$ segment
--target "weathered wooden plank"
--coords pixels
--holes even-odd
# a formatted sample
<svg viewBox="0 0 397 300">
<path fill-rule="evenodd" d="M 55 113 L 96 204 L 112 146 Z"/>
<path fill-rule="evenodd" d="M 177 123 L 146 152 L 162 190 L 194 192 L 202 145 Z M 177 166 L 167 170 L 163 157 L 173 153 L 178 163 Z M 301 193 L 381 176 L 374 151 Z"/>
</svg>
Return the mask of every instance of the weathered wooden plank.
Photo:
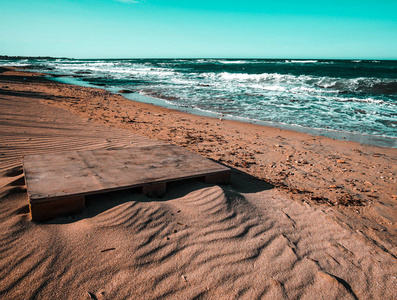
<svg viewBox="0 0 397 300">
<path fill-rule="evenodd" d="M 144 194 L 164 195 L 167 182 L 199 177 L 204 178 L 207 182 L 218 183 L 228 183 L 230 173 L 230 169 L 217 163 L 198 155 L 177 146 L 164 144 L 115 150 L 97 150 L 26 156 L 24 160 L 24 169 L 30 205 L 56 201 L 56 200 L 138 187 L 141 187 Z"/>
</svg>

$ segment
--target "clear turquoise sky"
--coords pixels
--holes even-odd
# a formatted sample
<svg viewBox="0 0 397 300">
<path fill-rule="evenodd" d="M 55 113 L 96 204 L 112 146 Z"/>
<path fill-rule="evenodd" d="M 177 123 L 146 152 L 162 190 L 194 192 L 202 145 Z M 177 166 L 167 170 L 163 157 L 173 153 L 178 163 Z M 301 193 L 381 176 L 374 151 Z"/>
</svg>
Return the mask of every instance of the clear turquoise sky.
<svg viewBox="0 0 397 300">
<path fill-rule="evenodd" d="M 397 59 L 397 0 L 335 0 L 329 1 L 293 0 L 258 0 L 203 0 L 199 1 L 189 0 L 44 0 L 0 0 L 0 55 L 61 56 L 80 58 L 164 58 L 185 57 L 264 58 L 350 58 L 373 59 Z"/>
</svg>

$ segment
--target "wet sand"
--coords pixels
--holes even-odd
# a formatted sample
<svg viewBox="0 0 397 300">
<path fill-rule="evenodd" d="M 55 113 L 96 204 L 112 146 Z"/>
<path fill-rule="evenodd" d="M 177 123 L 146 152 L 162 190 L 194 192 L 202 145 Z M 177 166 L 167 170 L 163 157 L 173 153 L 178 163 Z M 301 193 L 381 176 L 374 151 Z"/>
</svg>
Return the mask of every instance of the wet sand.
<svg viewBox="0 0 397 300">
<path fill-rule="evenodd" d="M 362 299 L 372 298 L 393 299 L 397 285 L 396 262 L 397 149 L 378 147 L 255 125 L 202 117 L 141 103 L 134 102 L 102 90 L 69 85 L 49 81 L 37 74 L 15 71 L 3 67 L 0 71 L 0 194 L 2 206 L 0 210 L 0 297 L 5 298 L 45 299 L 50 298 L 89 299 L 89 291 L 99 299 L 148 298 L 207 298 L 211 299 L 256 298 L 331 298 Z M 218 186 L 192 181 L 172 185 L 164 199 L 154 200 L 137 193 L 122 192 L 91 197 L 82 213 L 44 223 L 30 221 L 21 165 L 23 155 L 65 151 L 125 147 L 137 144 L 154 144 L 163 142 L 176 144 L 233 168 L 231 186 Z"/>
</svg>

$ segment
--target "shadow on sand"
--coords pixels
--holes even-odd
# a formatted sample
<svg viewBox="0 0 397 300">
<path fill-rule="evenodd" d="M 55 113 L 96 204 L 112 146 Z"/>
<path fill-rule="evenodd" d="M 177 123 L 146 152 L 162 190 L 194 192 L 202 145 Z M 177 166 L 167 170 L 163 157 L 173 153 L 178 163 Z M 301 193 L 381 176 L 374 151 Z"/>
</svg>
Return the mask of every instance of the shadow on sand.
<svg viewBox="0 0 397 300">
<path fill-rule="evenodd" d="M 78 213 L 68 216 L 58 218 L 44 222 L 40 222 L 40 224 L 65 224 L 77 222 L 84 219 L 94 217 L 110 209 L 128 202 L 165 202 L 184 197 L 193 192 L 213 186 L 213 184 L 208 184 L 195 179 L 191 179 L 180 181 L 167 183 L 167 192 L 165 196 L 161 198 L 151 198 L 142 194 L 140 188 L 93 195 L 86 197 L 86 206 L 84 210 Z M 226 198 L 227 203 L 231 205 L 235 202 L 245 201 L 244 194 L 255 193 L 272 189 L 275 187 L 248 174 L 232 168 L 231 185 L 220 185 Z"/>
</svg>

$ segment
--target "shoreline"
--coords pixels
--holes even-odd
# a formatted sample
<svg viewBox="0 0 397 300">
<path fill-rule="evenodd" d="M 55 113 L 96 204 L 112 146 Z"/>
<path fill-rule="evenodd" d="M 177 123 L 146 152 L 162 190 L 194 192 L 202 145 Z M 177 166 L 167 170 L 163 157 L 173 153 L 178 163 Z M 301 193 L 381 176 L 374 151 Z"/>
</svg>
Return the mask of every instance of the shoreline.
<svg viewBox="0 0 397 300">
<path fill-rule="evenodd" d="M 237 298 L 294 298 L 311 297 L 358 299 L 370 297 L 392 299 L 396 281 L 394 268 L 397 255 L 397 149 L 337 140 L 252 124 L 204 117 L 133 101 L 99 88 L 89 88 L 59 83 L 45 79 L 44 74 L 24 72 L 9 68 L 0 68 L 1 139 L 0 144 L 0 224 L 5 228 L 0 235 L 0 296 L 11 298 L 56 298 L 85 299 L 88 291 L 100 299 L 141 297 L 164 298 L 224 297 Z M 160 143 L 175 144 L 232 168 L 232 183 L 228 186 L 217 186 L 196 182 L 172 185 L 163 200 L 155 200 L 130 192 L 92 197 L 82 213 L 41 224 L 30 221 L 22 170 L 22 156 L 29 154 L 91 149 L 115 149 L 137 143 Z"/>
<path fill-rule="evenodd" d="M 121 93 L 116 89 L 111 89 L 86 82 L 77 78 L 66 76 L 53 76 L 49 73 L 43 73 L 48 74 L 47 78 L 57 82 L 69 84 L 86 87 L 97 88 L 112 92 L 112 93 L 120 95 L 129 100 L 149 104 L 183 112 L 195 115 L 219 119 L 221 117 L 226 120 L 230 120 L 245 123 L 293 131 L 308 134 L 314 136 L 322 136 L 339 140 L 346 140 L 370 145 L 393 148 L 397 148 L 397 138 L 349 132 L 305 127 L 302 126 L 279 123 L 235 117 L 230 115 L 224 115 L 220 113 L 210 112 L 191 107 L 183 107 L 172 104 L 163 99 L 148 95 L 143 95 L 137 92 L 129 93 Z M 26 70 L 29 72 L 35 72 L 33 71 Z"/>
</svg>

